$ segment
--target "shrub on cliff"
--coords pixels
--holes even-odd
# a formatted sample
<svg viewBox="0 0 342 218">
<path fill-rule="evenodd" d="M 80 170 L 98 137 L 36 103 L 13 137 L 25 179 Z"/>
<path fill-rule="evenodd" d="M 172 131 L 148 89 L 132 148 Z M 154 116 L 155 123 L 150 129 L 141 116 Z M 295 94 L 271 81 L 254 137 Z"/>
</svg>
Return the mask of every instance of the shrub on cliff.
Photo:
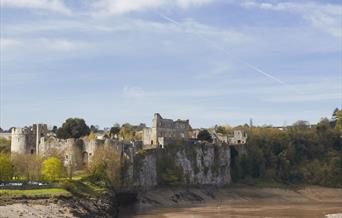
<svg viewBox="0 0 342 218">
<path fill-rule="evenodd" d="M 157 159 L 157 174 L 158 184 L 163 185 L 174 185 L 183 184 L 184 180 L 184 175 L 182 167 L 181 167 L 176 164 L 174 156 L 170 156 L 166 153 L 161 154 Z"/>
<path fill-rule="evenodd" d="M 199 140 L 204 141 L 211 142 L 213 141 L 212 137 L 209 132 L 208 130 L 201 130 L 198 135 L 197 138 Z"/>
</svg>

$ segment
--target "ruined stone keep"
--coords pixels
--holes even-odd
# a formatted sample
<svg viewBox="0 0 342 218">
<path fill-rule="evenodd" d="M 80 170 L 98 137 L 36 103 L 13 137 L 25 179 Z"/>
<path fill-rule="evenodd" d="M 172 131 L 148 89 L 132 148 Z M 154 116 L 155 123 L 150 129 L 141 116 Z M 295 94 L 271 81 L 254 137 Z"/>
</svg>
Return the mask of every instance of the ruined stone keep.
<svg viewBox="0 0 342 218">
<path fill-rule="evenodd" d="M 179 120 L 174 121 L 170 119 L 165 119 L 159 114 L 155 112 L 152 122 L 152 128 L 143 128 L 143 140 L 144 148 L 152 148 L 163 147 L 168 144 L 175 141 L 180 140 L 184 140 L 191 138 L 192 133 L 192 129 L 189 123 L 189 120 Z"/>
</svg>

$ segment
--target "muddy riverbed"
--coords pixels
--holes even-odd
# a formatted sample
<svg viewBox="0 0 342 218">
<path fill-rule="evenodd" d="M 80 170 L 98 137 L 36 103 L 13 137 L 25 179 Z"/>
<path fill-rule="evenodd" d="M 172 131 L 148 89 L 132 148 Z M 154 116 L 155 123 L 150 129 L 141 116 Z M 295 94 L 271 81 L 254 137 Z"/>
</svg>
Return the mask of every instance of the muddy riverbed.
<svg viewBox="0 0 342 218">
<path fill-rule="evenodd" d="M 305 217 L 309 218 L 320 217 L 325 217 L 330 214 L 333 217 L 342 217 L 342 205 L 339 203 L 326 203 L 320 204 L 310 203 L 288 204 L 251 202 L 249 203 L 228 203 L 204 205 L 197 205 L 193 207 L 181 208 L 174 208 L 156 209 L 137 212 L 127 212 L 121 217 L 132 218 L 209 218 L 230 218 L 241 217 L 245 218 L 268 217 Z"/>
<path fill-rule="evenodd" d="M 264 188 L 242 187 L 235 187 L 219 189 L 212 188 L 204 189 L 179 189 L 175 188 L 165 189 L 155 189 L 141 194 L 138 199 L 138 203 L 133 207 L 122 209 L 120 217 L 131 218 L 198 218 L 211 217 L 216 218 L 243 217 L 247 218 L 264 217 L 325 217 L 329 215 L 334 218 L 337 217 L 342 218 L 342 189 L 337 189 L 311 186 L 295 189 Z"/>
</svg>

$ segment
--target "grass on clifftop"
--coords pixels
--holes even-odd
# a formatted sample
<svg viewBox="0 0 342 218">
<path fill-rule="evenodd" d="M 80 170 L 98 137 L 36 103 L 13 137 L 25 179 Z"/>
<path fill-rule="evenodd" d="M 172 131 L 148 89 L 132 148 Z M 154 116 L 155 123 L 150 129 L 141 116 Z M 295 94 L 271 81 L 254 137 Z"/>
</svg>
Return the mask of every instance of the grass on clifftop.
<svg viewBox="0 0 342 218">
<path fill-rule="evenodd" d="M 80 197 L 94 196 L 98 196 L 105 192 L 107 190 L 105 187 L 101 186 L 95 184 L 90 182 L 91 181 L 81 180 L 67 180 L 63 182 L 62 187 L 69 191 L 73 196 Z"/>
<path fill-rule="evenodd" d="M 1 189 L 0 190 L 0 197 L 4 196 L 5 197 L 16 197 L 25 196 L 32 197 L 30 196 L 37 197 L 41 197 L 48 196 L 46 197 L 59 196 L 68 196 L 72 195 L 66 190 L 62 188 L 49 188 L 47 189 L 39 189 L 21 190 Z"/>
</svg>

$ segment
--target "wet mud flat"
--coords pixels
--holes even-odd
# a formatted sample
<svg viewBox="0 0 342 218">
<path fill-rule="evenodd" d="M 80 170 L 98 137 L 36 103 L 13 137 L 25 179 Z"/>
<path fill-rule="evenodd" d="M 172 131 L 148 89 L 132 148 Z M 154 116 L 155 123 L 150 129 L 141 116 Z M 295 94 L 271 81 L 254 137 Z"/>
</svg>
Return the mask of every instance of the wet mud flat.
<svg viewBox="0 0 342 218">
<path fill-rule="evenodd" d="M 269 188 L 237 187 L 214 189 L 216 188 L 193 188 L 189 189 L 175 188 L 164 188 L 156 189 L 140 194 L 138 201 L 132 208 L 123 208 L 120 217 L 149 218 L 163 217 L 168 218 L 194 218 L 211 217 L 215 218 L 232 217 L 320 217 L 330 217 L 328 218 L 342 217 L 342 189 L 319 187 L 312 186 L 297 189 Z"/>
</svg>

